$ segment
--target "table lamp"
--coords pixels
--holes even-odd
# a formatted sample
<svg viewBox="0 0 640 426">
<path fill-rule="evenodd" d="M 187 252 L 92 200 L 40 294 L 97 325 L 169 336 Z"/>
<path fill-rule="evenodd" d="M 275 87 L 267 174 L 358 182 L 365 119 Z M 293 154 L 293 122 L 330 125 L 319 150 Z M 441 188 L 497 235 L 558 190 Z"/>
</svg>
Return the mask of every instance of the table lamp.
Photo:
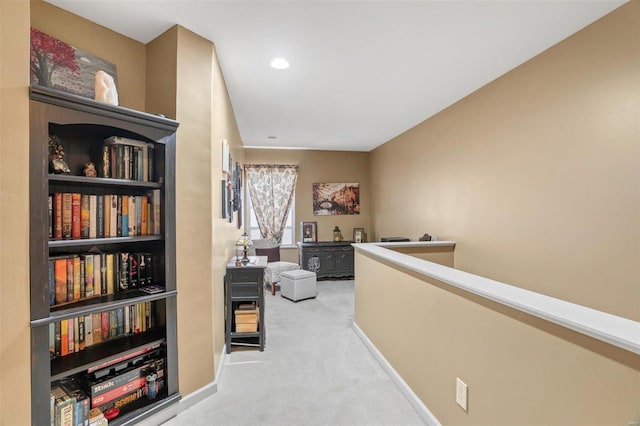
<svg viewBox="0 0 640 426">
<path fill-rule="evenodd" d="M 249 261 L 247 254 L 248 247 L 252 246 L 252 241 L 246 233 L 243 233 L 238 240 L 237 239 L 236 245 L 238 248 L 242 247 L 242 251 L 243 255 L 242 259 L 238 259 L 239 257 L 239 253 L 237 253 L 237 260 L 241 261 L 243 264 L 247 264 Z"/>
</svg>

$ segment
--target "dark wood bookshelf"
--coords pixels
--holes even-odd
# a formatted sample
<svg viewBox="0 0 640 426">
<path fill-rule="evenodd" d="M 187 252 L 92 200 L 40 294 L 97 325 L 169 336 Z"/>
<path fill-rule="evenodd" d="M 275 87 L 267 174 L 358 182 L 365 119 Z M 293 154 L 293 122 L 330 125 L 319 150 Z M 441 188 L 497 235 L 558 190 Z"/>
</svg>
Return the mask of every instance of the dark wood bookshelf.
<svg viewBox="0 0 640 426">
<path fill-rule="evenodd" d="M 35 85 L 30 90 L 30 166 L 29 170 L 30 192 L 30 274 L 31 304 L 32 424 L 50 424 L 50 390 L 52 382 L 77 375 L 98 364 L 130 354 L 146 346 L 160 344 L 164 347 L 165 369 L 165 389 L 154 399 L 143 398 L 125 406 L 120 415 L 110 425 L 134 424 L 181 399 L 178 387 L 177 313 L 175 221 L 175 151 L 177 122 L 163 117 L 108 104 Z M 148 235 L 104 238 L 49 240 L 49 195 L 58 192 L 104 195 L 148 195 L 153 191 L 160 191 L 160 235 Z M 151 253 L 154 257 L 154 285 L 164 286 L 164 292 L 151 294 L 135 289 L 87 298 L 49 307 L 49 259 L 53 257 L 97 252 L 114 253 L 118 252 Z M 49 352 L 51 327 L 57 322 L 146 302 L 150 302 L 155 328 L 142 333 L 114 338 L 88 347 L 81 351 L 52 359 Z M 146 181 L 103 177 L 102 150 L 106 139 L 114 136 L 142 141 L 149 145 L 148 160 L 153 166 Z M 51 134 L 63 147 L 71 174 L 53 174 L 49 172 L 48 143 Z M 94 162 L 100 177 L 86 177 L 81 171 L 88 160 Z"/>
</svg>

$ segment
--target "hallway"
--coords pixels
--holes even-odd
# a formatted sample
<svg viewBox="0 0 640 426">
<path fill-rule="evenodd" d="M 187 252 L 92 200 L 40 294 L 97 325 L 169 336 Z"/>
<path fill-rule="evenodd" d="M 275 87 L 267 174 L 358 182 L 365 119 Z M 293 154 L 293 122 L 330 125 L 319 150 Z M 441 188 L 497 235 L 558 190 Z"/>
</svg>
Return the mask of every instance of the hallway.
<svg viewBox="0 0 640 426">
<path fill-rule="evenodd" d="M 262 352 L 234 347 L 234 351 L 227 357 L 216 393 L 165 423 L 166 426 L 209 425 L 221 426 L 264 425 L 282 426 L 289 425 L 358 425 L 362 426 L 403 425 L 424 425 L 423 421 L 365 347 L 352 329 L 354 313 L 354 281 L 319 281 L 319 294 L 317 298 L 294 303 L 277 295 L 266 294 L 266 350 Z"/>
</svg>

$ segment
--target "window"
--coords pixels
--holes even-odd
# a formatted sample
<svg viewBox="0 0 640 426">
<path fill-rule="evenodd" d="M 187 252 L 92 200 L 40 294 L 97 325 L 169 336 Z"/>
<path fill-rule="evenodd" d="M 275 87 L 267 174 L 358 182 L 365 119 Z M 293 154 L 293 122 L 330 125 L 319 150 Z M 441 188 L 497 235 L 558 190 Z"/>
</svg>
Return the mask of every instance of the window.
<svg viewBox="0 0 640 426">
<path fill-rule="evenodd" d="M 282 247 L 295 245 L 295 234 L 294 221 L 295 213 L 294 209 L 295 203 L 295 194 L 292 198 L 291 206 L 283 232 L 283 235 L 281 245 Z M 251 239 L 260 239 L 262 238 L 255 213 L 253 207 L 251 197 L 248 196 L 249 222 L 249 235 Z"/>
</svg>

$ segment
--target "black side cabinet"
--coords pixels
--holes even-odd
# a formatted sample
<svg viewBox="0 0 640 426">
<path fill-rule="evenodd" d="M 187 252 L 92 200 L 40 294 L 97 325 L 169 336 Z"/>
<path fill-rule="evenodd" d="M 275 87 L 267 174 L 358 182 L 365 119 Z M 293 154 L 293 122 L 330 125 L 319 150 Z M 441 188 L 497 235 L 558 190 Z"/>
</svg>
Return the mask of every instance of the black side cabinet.
<svg viewBox="0 0 640 426">
<path fill-rule="evenodd" d="M 354 278 L 354 252 L 351 241 L 344 241 L 341 242 L 298 243 L 299 249 L 299 261 L 302 268 L 316 273 L 317 279 L 344 278 Z"/>
<path fill-rule="evenodd" d="M 264 350 L 265 338 L 264 305 L 264 270 L 267 265 L 267 256 L 262 256 L 250 257 L 250 263 L 237 265 L 235 259 L 227 264 L 225 279 L 225 340 L 227 353 L 231 353 L 231 345 L 256 346 L 262 351 Z M 242 304 L 254 304 L 258 310 L 257 331 L 237 331 L 235 311 Z"/>
</svg>

